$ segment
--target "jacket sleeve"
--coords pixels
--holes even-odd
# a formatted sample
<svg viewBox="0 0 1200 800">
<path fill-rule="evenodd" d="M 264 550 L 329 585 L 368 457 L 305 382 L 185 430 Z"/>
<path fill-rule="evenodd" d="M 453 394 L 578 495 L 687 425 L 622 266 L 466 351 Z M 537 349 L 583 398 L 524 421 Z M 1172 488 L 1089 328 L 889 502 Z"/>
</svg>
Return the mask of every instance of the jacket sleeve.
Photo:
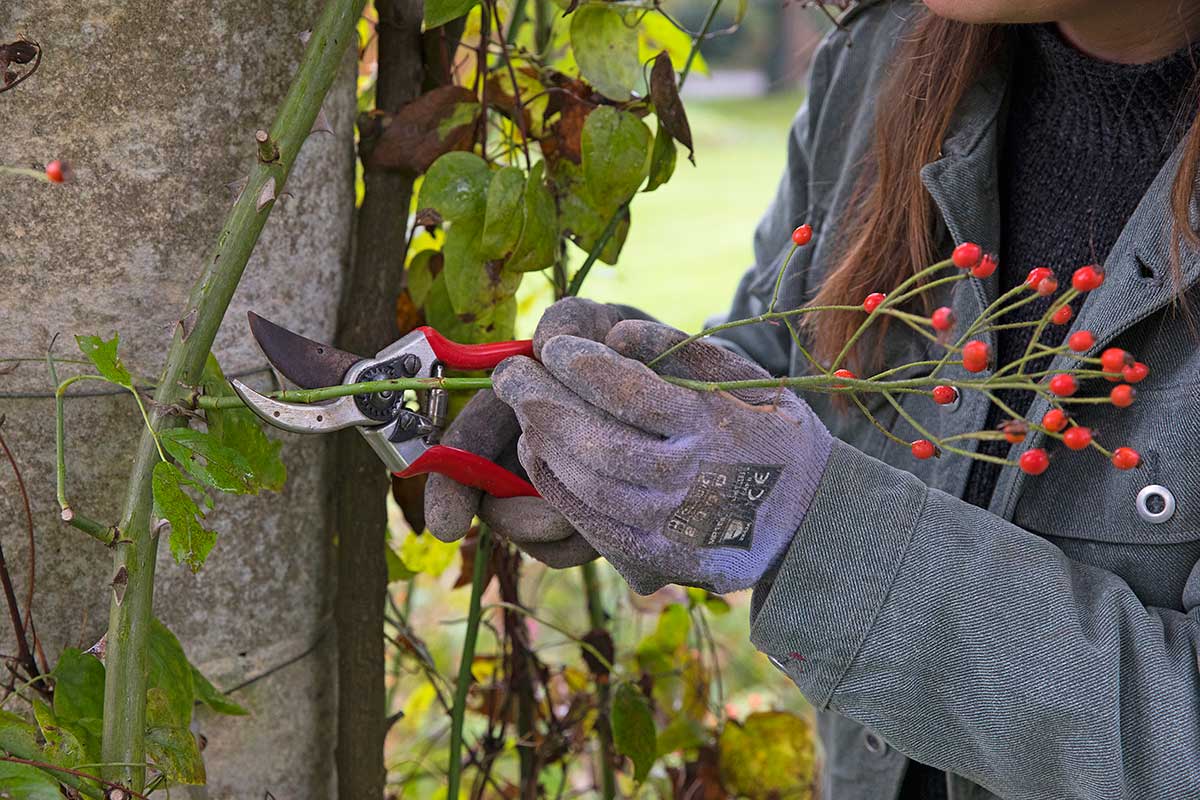
<svg viewBox="0 0 1200 800">
<path fill-rule="evenodd" d="M 706 327 L 755 316 L 767 310 L 779 271 L 791 247 L 791 234 L 795 227 L 808 220 L 814 201 L 810 189 L 812 147 L 814 133 L 825 95 L 835 49 L 844 51 L 846 44 L 842 39 L 830 34 L 822 43 L 814 56 L 805 100 L 793 121 L 789 132 L 786 167 L 771 203 L 756 229 L 754 237 L 754 263 L 741 278 L 729 311 L 707 321 Z M 790 367 L 791 336 L 782 325 L 755 324 L 729 329 L 713 336 L 717 343 L 729 347 L 759 364 L 773 375 L 787 375 Z M 788 266 L 785 278 L 790 297 L 803 296 L 811 255 L 811 248 L 799 248 Z"/>
<path fill-rule="evenodd" d="M 1051 543 L 999 517 L 935 489 L 840 442 L 836 442 L 822 484 L 782 564 L 755 589 L 751 614 L 753 643 L 774 659 L 816 707 L 831 709 L 873 729 L 906 755 L 969 778 L 1007 800 L 1196 797 L 1200 789 L 1200 607 L 1184 612 L 1144 606 L 1129 586 L 1115 574 L 1071 560 Z M 1194 595 L 1200 578 L 1195 572 L 1187 589 Z"/>
</svg>

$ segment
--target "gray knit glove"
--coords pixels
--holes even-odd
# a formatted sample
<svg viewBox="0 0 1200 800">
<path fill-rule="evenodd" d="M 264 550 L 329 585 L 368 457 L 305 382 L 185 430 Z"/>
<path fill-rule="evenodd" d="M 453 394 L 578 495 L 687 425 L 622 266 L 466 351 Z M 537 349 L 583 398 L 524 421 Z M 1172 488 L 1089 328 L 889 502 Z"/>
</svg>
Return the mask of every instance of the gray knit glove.
<svg viewBox="0 0 1200 800">
<path fill-rule="evenodd" d="M 833 439 L 811 409 L 791 391 L 760 390 L 738 394 L 699 392 L 669 384 L 642 363 L 679 341 L 684 334 L 657 323 L 630 320 L 614 326 L 604 345 L 576 336 L 557 336 L 542 345 L 540 363 L 522 356 L 505 360 L 493 375 L 496 396 L 513 407 L 523 432 L 517 447 L 520 459 L 537 490 L 617 569 L 637 593 L 648 594 L 671 582 L 722 592 L 751 588 L 782 557 L 804 516 L 823 473 Z M 770 377 L 761 368 L 711 343 L 697 342 L 655 367 L 666 374 L 704 380 L 738 380 Z"/>
<path fill-rule="evenodd" d="M 534 558 L 554 568 L 575 566 L 597 558 L 597 553 L 554 508 L 540 498 L 497 499 L 438 474 L 430 474 L 425 491 L 425 515 L 429 531 L 442 541 L 453 541 L 464 537 L 477 515 L 499 535 L 511 541 Z M 441 440 L 445 444 L 475 452 L 519 474 L 525 474 L 517 456 L 518 422 L 510 407 L 499 401 L 490 390 L 477 393 L 451 424 Z M 539 357 L 543 344 L 556 336 L 568 334 L 601 342 L 619 320 L 637 312 L 580 298 L 567 298 L 551 306 L 539 322 L 533 341 L 534 353 Z"/>
</svg>

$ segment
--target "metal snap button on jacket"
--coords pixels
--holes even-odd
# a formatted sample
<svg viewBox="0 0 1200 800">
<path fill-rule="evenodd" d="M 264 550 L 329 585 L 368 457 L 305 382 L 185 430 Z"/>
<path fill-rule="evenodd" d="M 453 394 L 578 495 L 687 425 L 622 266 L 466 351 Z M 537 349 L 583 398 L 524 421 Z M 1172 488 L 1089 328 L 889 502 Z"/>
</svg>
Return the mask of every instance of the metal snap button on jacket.
<svg viewBox="0 0 1200 800">
<path fill-rule="evenodd" d="M 1153 484 L 1145 487 L 1139 492 L 1136 499 L 1137 513 L 1145 521 L 1152 524 L 1163 524 L 1172 518 L 1176 509 L 1176 501 L 1174 495 L 1164 486 Z"/>
<path fill-rule="evenodd" d="M 888 745 L 878 734 L 873 731 L 867 730 L 864 736 L 864 743 L 867 750 L 872 753 L 878 755 L 882 755 L 887 751 Z"/>
</svg>

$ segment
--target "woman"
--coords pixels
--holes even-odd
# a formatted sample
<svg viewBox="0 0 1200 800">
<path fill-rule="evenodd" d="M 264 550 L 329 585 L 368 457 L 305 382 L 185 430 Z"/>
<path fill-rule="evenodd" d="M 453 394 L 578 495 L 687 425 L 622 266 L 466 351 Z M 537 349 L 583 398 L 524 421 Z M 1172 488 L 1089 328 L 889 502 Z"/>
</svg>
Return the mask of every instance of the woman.
<svg viewBox="0 0 1200 800">
<path fill-rule="evenodd" d="M 862 4 L 827 39 L 814 60 L 809 98 L 793 124 L 787 173 L 755 239 L 757 262 L 740 283 L 729 318 L 745 318 L 765 310 L 794 225 L 810 221 L 818 234 L 786 272 L 780 306 L 859 302 L 970 240 L 1000 254 L 1002 266 L 991 279 L 960 282 L 944 300 L 967 320 L 1036 265 L 1049 265 L 1064 283 L 1080 264 L 1104 263 L 1107 283 L 1078 307 L 1075 327 L 1096 333 L 1095 350 L 1123 346 L 1152 366 L 1132 410 L 1080 405 L 1077 420 L 1142 451 L 1142 467 L 1122 473 L 1100 458 L 1069 455 L 1037 433 L 1013 447 L 988 443 L 984 453 L 1011 457 L 1043 445 L 1057 462 L 1040 478 L 952 454 L 924 461 L 822 396 L 700 395 L 663 382 L 642 364 L 679 339 L 679 333 L 616 308 L 567 299 L 547 312 L 534 341 L 539 360 L 511 359 L 496 372 L 495 393 L 475 398 L 447 439 L 495 457 L 513 449 L 545 499 L 493 500 L 434 476 L 426 508 L 431 531 L 449 539 L 463 534 L 475 513 L 551 566 L 569 566 L 602 554 L 641 593 L 673 582 L 726 591 L 753 587 L 751 638 L 818 708 L 827 757 L 822 797 L 832 800 L 894 798 L 1200 798 L 1200 358 L 1186 300 L 1200 273 L 1193 200 L 1200 135 L 1192 124 L 1200 3 L 1192 0 L 895 0 Z M 757 325 L 729 330 L 720 344 L 695 343 L 654 369 L 713 380 L 802 373 L 806 367 L 785 328 Z M 923 396 L 906 395 L 905 410 L 939 437 L 992 427 L 1005 418 L 978 394 L 965 392 L 958 406 L 939 407 Z M 920 361 L 929 348 L 925 340 L 896 329 L 855 349 L 859 363 Z M 803 333 L 825 358 L 838 351 L 861 318 L 821 315 Z M 1029 328 L 1015 328 L 990 341 L 1002 364 L 1025 351 Z M 1009 395 L 1005 401 L 1038 420 L 1048 407 L 1042 399 Z M 893 414 L 884 418 L 902 439 L 917 437 Z M 1036 304 L 1021 310 L 1031 320 L 1045 311 Z"/>
</svg>

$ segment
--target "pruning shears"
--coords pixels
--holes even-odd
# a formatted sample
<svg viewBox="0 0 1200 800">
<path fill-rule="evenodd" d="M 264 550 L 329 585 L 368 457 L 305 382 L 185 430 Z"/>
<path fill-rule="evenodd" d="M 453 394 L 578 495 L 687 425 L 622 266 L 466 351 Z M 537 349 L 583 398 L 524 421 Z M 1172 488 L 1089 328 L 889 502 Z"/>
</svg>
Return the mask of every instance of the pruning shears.
<svg viewBox="0 0 1200 800">
<path fill-rule="evenodd" d="M 270 425 L 296 433 L 321 433 L 356 427 L 391 472 L 403 478 L 425 473 L 439 473 L 499 498 L 539 495 L 527 480 L 477 454 L 438 443 L 446 422 L 448 398 L 446 389 L 436 387 L 412 393 L 389 391 L 344 396 L 326 403 L 302 404 L 283 402 L 266 396 L 233 379 L 232 388 L 249 408 Z M 250 312 L 250 329 L 270 363 L 284 376 L 303 389 L 405 378 L 442 378 L 446 369 L 472 370 L 491 369 L 512 355 L 532 356 L 532 343 L 528 340 L 466 345 L 451 341 L 429 326 L 421 326 L 379 351 L 373 358 L 365 358 L 303 337 Z"/>
</svg>

